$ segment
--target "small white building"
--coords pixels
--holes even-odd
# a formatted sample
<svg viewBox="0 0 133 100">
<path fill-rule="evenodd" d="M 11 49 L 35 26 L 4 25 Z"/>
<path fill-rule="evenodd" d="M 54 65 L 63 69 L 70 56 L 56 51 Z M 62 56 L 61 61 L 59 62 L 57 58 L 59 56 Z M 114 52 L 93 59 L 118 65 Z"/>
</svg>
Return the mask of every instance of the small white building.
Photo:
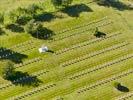
<svg viewBox="0 0 133 100">
<path fill-rule="evenodd" d="M 40 53 L 43 53 L 48 51 L 48 47 L 46 46 L 42 46 L 42 47 L 38 49 Z"/>
</svg>

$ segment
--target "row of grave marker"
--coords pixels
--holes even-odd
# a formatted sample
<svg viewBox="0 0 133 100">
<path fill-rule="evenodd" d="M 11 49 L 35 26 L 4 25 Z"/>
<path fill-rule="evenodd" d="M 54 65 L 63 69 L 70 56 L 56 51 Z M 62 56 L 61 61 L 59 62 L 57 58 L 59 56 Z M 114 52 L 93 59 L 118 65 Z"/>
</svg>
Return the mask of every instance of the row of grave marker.
<svg viewBox="0 0 133 100">
<path fill-rule="evenodd" d="M 123 73 L 123 72 L 120 74 L 112 77 L 108 79 L 103 80 L 94 84 L 88 88 L 83 89 L 77 92 L 79 94 L 80 94 L 87 91 L 88 90 L 95 88 L 98 86 L 100 86 L 110 82 L 121 78 L 130 74 L 133 74 L 133 70 L 128 70 L 130 71 L 127 71 Z M 19 100 L 32 95 L 39 92 L 43 91 L 52 87 L 56 86 L 56 84 L 51 84 L 53 85 L 49 85 L 45 87 L 41 86 L 43 87 L 39 87 L 33 90 L 26 92 L 23 94 L 13 97 L 13 100 Z M 11 98 L 10 100 L 12 100 Z"/>
<path fill-rule="evenodd" d="M 93 84 L 88 87 L 81 89 L 78 91 L 76 92 L 79 94 L 83 93 L 89 90 L 93 89 L 97 87 L 105 84 L 116 80 L 126 76 L 130 74 L 133 74 L 133 69 L 130 69 L 130 70 L 123 72 L 117 75 L 114 75 L 113 77 L 99 81 L 98 82 Z"/>
<path fill-rule="evenodd" d="M 22 77 L 16 80 L 14 80 L 12 84 L 12 82 L 11 82 L 4 84 L 3 83 L 0 87 L 0 90 L 6 89 L 7 88 L 13 86 L 13 84 L 14 83 L 16 83 L 20 82 L 24 80 L 26 80 L 30 77 L 26 76 L 28 77 Z M 34 75 L 38 77 L 49 72 L 50 71 L 45 70 L 41 70 L 41 71 L 36 72 L 31 75 Z"/>
<path fill-rule="evenodd" d="M 21 48 L 25 46 L 30 45 L 34 43 L 33 39 L 29 40 L 25 42 L 15 45 L 11 47 L 8 48 L 10 49 Z"/>
<path fill-rule="evenodd" d="M 104 68 L 109 67 L 112 65 L 119 63 L 120 63 L 129 59 L 133 58 L 133 54 L 129 55 L 127 55 L 119 58 L 115 60 L 104 64 L 99 66 L 97 66 L 93 68 L 91 68 L 87 71 L 80 73 L 77 75 L 75 75 L 69 78 L 71 80 L 76 79 L 80 77 L 84 76 L 92 72 L 100 70 Z"/>
<path fill-rule="evenodd" d="M 133 92 L 129 93 L 115 100 L 125 100 L 129 99 L 133 97 Z"/>
<path fill-rule="evenodd" d="M 22 94 L 9 98 L 9 100 L 18 100 L 23 99 L 34 94 L 38 93 L 42 91 L 47 90 L 56 86 L 56 84 L 48 84 L 50 85 L 38 87 L 32 90 L 26 92 Z"/>
<path fill-rule="evenodd" d="M 6 88 L 5 87 L 9 87 L 9 86 L 12 86 L 10 84 L 8 84 L 5 86 L 0 88 L 0 89 Z M 16 80 L 14 82 L 17 82 L 18 81 L 21 80 L 20 78 L 19 80 Z M 127 43 L 123 45 L 126 45 Z M 24 79 L 22 78 L 22 79 Z M 117 46 L 116 46 L 117 47 Z M 37 60 L 38 60 L 38 59 Z M 41 59 L 40 59 L 41 60 Z"/>
<path fill-rule="evenodd" d="M 26 48 L 23 50 L 22 50 L 15 52 L 17 51 L 13 51 L 9 53 L 2 55 L 0 55 L 0 59 L 5 58 L 18 53 L 26 52 L 31 50 L 37 47 L 35 46 L 30 46 L 30 48 Z M 7 49 L 3 52 L 7 52 L 5 51 L 10 49 Z"/>
<path fill-rule="evenodd" d="M 32 38 L 31 40 L 29 40 L 25 42 L 18 44 L 8 48 L 9 49 L 11 49 L 20 48 L 24 46 L 31 45 L 33 42 Z M 6 48 L 2 48 L 0 51 L 0 53 L 5 52 L 7 49 Z"/>
<path fill-rule="evenodd" d="M 80 25 L 76 25 L 76 26 L 65 29 L 59 32 L 56 33 L 60 34 L 63 33 L 77 29 L 82 27 L 90 25 L 95 23 L 100 22 L 109 18 L 106 16 L 100 19 L 96 20 L 95 20 L 91 22 Z"/>
<path fill-rule="evenodd" d="M 89 25 L 93 23 L 96 23 L 101 21 L 107 19 L 107 16 L 104 17 L 99 20 L 94 21 L 86 24 L 85 25 L 81 24 L 83 25 L 80 25 L 66 29 L 59 32 L 57 33 L 62 33 L 67 30 L 67 31 L 70 30 L 79 28 L 84 26 Z M 32 39 L 25 42 L 21 43 L 20 43 L 11 47 L 8 48 L 10 49 L 21 48 L 21 47 L 32 44 L 33 42 L 34 44 L 34 39 Z M 4 52 L 4 48 L 0 50 L 0 52 Z"/>
<path fill-rule="evenodd" d="M 17 64 L 15 68 L 22 67 L 26 65 L 32 64 L 33 63 L 42 61 L 44 59 L 37 57 L 39 58 L 35 58 L 28 61 L 28 62 Z M 98 42 L 104 40 L 104 39 L 96 39 L 96 41 L 94 40 L 91 41 L 93 42 L 86 42 L 80 45 L 80 47 L 86 46 L 92 43 Z M 68 50 L 64 52 L 66 52 L 72 49 L 77 49 L 75 48 L 79 47 L 79 43 L 78 45 L 75 45 L 71 47 L 68 49 L 66 49 Z M 109 38 L 122 34 L 123 33 L 115 33 L 117 34 L 113 34 L 105 38 L 105 39 Z M 64 50 L 66 50 L 65 48 Z M 63 50 L 63 49 L 62 48 L 62 50 Z M 60 50 L 59 51 L 60 53 Z"/>
<path fill-rule="evenodd" d="M 62 49 L 54 53 L 57 55 L 61 54 L 74 49 L 81 47 L 87 46 L 95 43 L 98 42 L 111 38 L 119 35 L 123 33 L 115 33 L 117 34 L 112 34 L 104 38 L 95 38 L 85 42 L 78 44 L 74 45 L 71 47 Z"/>
<path fill-rule="evenodd" d="M 112 47 L 105 48 L 101 50 L 94 52 L 90 54 L 86 54 L 85 56 L 79 57 L 72 60 L 66 62 L 61 65 L 63 67 L 67 67 L 68 66 L 76 63 L 90 58 L 104 53 L 107 52 L 118 49 L 125 46 L 129 44 L 130 43 L 124 42 L 116 45 L 110 46 Z"/>
<path fill-rule="evenodd" d="M 37 61 L 43 60 L 41 59 L 37 59 Z M 26 65 L 31 63 L 28 63 L 30 62 L 26 63 Z M 10 86 L 8 83 L 7 87 Z M 21 66 L 21 65 L 20 64 L 20 66 Z"/>
<path fill-rule="evenodd" d="M 87 72 L 88 73 L 98 70 L 102 68 L 104 68 L 114 64 L 118 63 L 122 61 L 124 61 L 133 57 L 132 53 L 131 55 L 127 56 L 128 57 L 123 57 L 118 60 L 116 60 L 113 62 L 105 64 L 100 67 L 97 67 Z M 42 69 L 41 71 L 34 75 L 39 76 L 43 74 L 44 74 L 44 71 Z M 27 78 L 29 77 L 23 77 L 19 79 L 14 81 L 14 83 Z M 80 76 L 82 76 L 82 73 L 81 75 L 70 77 L 72 78 L 68 78 L 71 80 L 79 77 Z M 11 84 L 6 84 L 6 86 L 0 88 L 0 89 L 11 86 Z M 50 71 L 46 71 L 45 73 L 48 72 Z M 84 73 L 83 72 L 83 74 L 84 74 Z"/>
<path fill-rule="evenodd" d="M 37 58 L 35 58 L 30 60 L 26 62 L 21 63 L 16 65 L 15 68 L 17 68 L 25 66 L 33 63 L 42 61 L 43 59 L 39 57 Z"/>
<path fill-rule="evenodd" d="M 93 29 L 96 29 L 94 28 L 87 28 L 89 29 L 85 29 L 80 32 L 76 32 L 68 35 L 64 35 L 57 38 L 55 38 L 47 42 L 49 43 L 62 40 L 76 35 L 83 34 L 85 32 L 89 31 Z M 94 26 L 97 27 L 101 27 L 106 26 L 113 23 L 112 21 L 108 21 L 108 22 L 100 24 L 101 25 Z"/>
</svg>

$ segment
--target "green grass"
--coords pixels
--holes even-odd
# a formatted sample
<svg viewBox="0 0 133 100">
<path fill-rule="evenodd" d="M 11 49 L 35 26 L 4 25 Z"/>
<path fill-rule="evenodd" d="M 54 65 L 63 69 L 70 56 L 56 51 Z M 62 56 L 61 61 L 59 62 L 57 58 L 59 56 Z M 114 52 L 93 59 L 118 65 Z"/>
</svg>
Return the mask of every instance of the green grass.
<svg viewBox="0 0 133 100">
<path fill-rule="evenodd" d="M 48 72 L 36 77 L 43 82 L 38 87 L 14 85 L 10 81 L 2 79 L 2 68 L 4 64 L 7 60 L 0 60 L 0 88 L 7 84 L 11 84 L 11 86 L 0 89 L 0 98 L 3 100 L 20 97 L 26 94 L 30 94 L 26 96 L 25 95 L 24 100 L 86 100 L 115 100 L 115 99 L 128 94 L 128 93 L 119 91 L 113 87 L 113 82 L 119 82 L 123 85 L 129 88 L 129 93 L 132 92 L 133 90 L 132 81 L 133 73 L 102 85 L 96 87 L 85 92 L 77 94 L 78 91 L 90 86 L 100 81 L 102 81 L 127 71 L 129 70 L 133 70 L 133 58 L 128 59 L 101 69 L 94 71 L 84 75 L 82 74 L 95 68 L 99 68 L 105 64 L 110 63 L 123 57 L 133 54 L 133 34 L 132 36 L 133 28 L 133 24 L 132 20 L 133 12 L 130 10 L 125 10 L 121 11 L 117 10 L 112 7 L 105 7 L 97 5 L 95 2 L 89 3 L 92 0 L 84 0 L 84 4 L 93 10 L 92 12 L 82 12 L 79 17 L 71 17 L 66 14 L 60 12 L 56 12 L 56 10 L 51 3 L 50 0 L 45 0 L 44 7 L 45 5 L 45 11 L 49 12 L 53 12 L 56 16 L 62 16 L 62 18 L 56 18 L 48 22 L 42 22 L 43 25 L 49 29 L 51 29 L 56 35 L 53 36 L 53 40 L 39 40 L 32 37 L 26 33 L 15 33 L 5 29 L 7 35 L 0 35 L 0 46 L 2 47 L 11 48 L 11 50 L 24 54 L 28 56 L 28 58 L 22 60 L 24 65 L 27 62 L 36 58 L 41 58 L 42 60 L 16 68 L 16 71 L 28 72 L 31 75 L 37 75 L 43 71 L 48 71 Z M 38 1 L 34 0 L 4 0 L 0 0 L 0 6 L 1 12 L 6 11 L 5 13 L 7 13 L 13 9 L 15 9 L 20 6 L 24 7 L 30 4 L 42 2 L 42 0 Z M 91 42 L 99 39 L 93 36 L 95 29 L 99 25 L 99 30 L 107 34 L 107 38 L 108 37 L 117 33 L 123 33 L 118 35 L 98 41 L 92 44 Z M 99 51 L 104 50 L 113 46 L 122 44 L 123 43 L 129 43 L 129 44 L 113 50 L 107 51 L 89 58 L 85 59 L 84 58 Z M 47 46 L 56 53 L 46 52 L 48 53 L 40 54 L 37 49 L 43 44 Z M 51 84 L 57 84 L 50 88 L 38 91 L 32 94 L 31 93 L 37 89 L 41 89 L 43 85 L 45 87 Z M 79 4 L 83 3 L 83 0 L 74 0 L 73 4 Z M 129 3 L 133 1 L 120 0 L 125 3 Z M 69 79 L 78 75 L 83 75 L 74 79 Z M 34 41 L 30 44 L 27 44 L 27 41 Z M 87 25 L 86 24 L 94 22 L 95 23 Z M 14 63 L 15 67 L 16 66 L 20 65 Z M 64 67 L 62 66 L 65 64 L 69 64 Z M 70 31 L 62 32 L 65 30 L 69 30 Z M 105 24 L 104 27 L 100 25 Z M 80 27 L 76 29 L 77 26 L 81 26 Z M 98 20 L 102 21 L 96 22 Z M 107 25 L 106 23 L 111 23 Z M 14 46 L 18 45 L 18 47 Z"/>
</svg>

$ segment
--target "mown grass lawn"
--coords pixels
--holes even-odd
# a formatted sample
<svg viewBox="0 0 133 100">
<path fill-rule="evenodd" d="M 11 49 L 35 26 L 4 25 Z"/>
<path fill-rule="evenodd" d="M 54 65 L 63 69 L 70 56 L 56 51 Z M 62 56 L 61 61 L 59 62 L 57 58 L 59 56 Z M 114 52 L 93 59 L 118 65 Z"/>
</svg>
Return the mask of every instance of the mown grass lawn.
<svg viewBox="0 0 133 100">
<path fill-rule="evenodd" d="M 28 100 L 113 100 L 118 99 L 122 96 L 124 96 L 133 91 L 133 87 L 132 82 L 133 73 L 131 73 L 110 81 L 101 85 L 98 85 L 91 89 L 85 90 L 83 89 L 93 85 L 97 83 L 108 79 L 124 73 L 128 73 L 128 70 L 133 71 L 133 57 L 130 55 L 133 55 L 133 34 L 132 36 L 133 28 L 133 10 L 121 8 L 122 10 L 116 7 L 108 7 L 99 5 L 91 0 L 74 0 L 72 5 L 78 5 L 78 10 L 82 9 L 82 11 L 72 13 L 59 11 L 51 4 L 50 0 L 45 0 L 43 4 L 44 8 L 45 8 L 44 12 L 47 12 L 53 15 L 49 21 L 41 21 L 44 27 L 46 27 L 50 30 L 56 34 L 52 38 L 47 40 L 39 39 L 33 37 L 29 34 L 25 32 L 13 32 L 9 30 L 4 28 L 5 34 L 0 36 L 0 46 L 11 50 L 17 52 L 22 55 L 24 55 L 27 57 L 21 57 L 22 62 L 18 63 L 11 57 L 7 57 L 0 59 L 0 100 L 17 100 L 21 99 Z M 30 86 L 28 83 L 29 80 L 24 81 L 25 85 L 20 84 L 15 84 L 10 81 L 6 80 L 2 78 L 2 71 L 4 64 L 9 60 L 13 61 L 16 71 L 27 72 L 31 76 L 35 76 L 36 78 L 35 82 L 39 82 L 39 86 L 33 86 L 31 82 Z M 8 12 L 19 7 L 26 7 L 31 4 L 35 3 L 40 4 L 44 1 L 40 0 L 36 1 L 36 0 L 0 0 L 0 6 L 1 12 L 7 14 L 5 19 L 8 23 Z M 113 84 L 115 82 L 119 82 L 128 88 L 130 92 L 123 92 L 116 89 Z M 106 34 L 106 38 L 96 38 L 94 35 L 96 27 L 102 32 Z M 38 50 L 42 45 L 46 45 L 53 52 L 48 52 L 40 54 Z M 133 3 L 131 0 L 119 0 L 125 4 L 129 4 Z M 5 52 L 0 51 L 0 56 L 5 55 Z M 114 61 L 120 61 L 116 63 L 112 63 Z M 80 90 L 85 92 L 78 93 Z M 133 96 L 128 100 L 132 100 Z M 107 67 L 100 67 L 105 65 Z M 87 8 L 90 11 L 86 11 Z M 122 60 L 124 58 L 128 59 Z M 106 64 L 111 63 L 111 65 Z M 85 7 L 84 9 L 81 7 Z"/>
</svg>

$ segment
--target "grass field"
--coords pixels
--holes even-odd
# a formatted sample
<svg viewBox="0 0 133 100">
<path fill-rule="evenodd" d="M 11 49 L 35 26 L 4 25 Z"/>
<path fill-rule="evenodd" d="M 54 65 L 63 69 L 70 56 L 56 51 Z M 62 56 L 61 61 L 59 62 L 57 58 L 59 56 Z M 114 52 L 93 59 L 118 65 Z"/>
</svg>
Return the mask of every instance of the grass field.
<svg viewBox="0 0 133 100">
<path fill-rule="evenodd" d="M 54 13 L 57 17 L 45 22 L 41 22 L 43 25 L 51 30 L 55 33 L 52 40 L 43 40 L 34 38 L 28 34 L 24 32 L 20 33 L 10 31 L 5 29 L 6 34 L 0 36 L 0 46 L 11 50 L 18 53 L 21 57 L 22 62 L 19 63 L 14 60 L 16 56 L 15 54 L 11 55 L 6 51 L 0 50 L 0 56 L 3 57 L 6 55 L 9 56 L 13 56 L 14 59 L 6 57 L 0 60 L 0 100 L 61 100 L 133 100 L 133 9 L 131 10 L 125 8 L 109 7 L 99 5 L 91 0 L 75 0 L 71 5 L 80 4 L 84 4 L 84 6 L 88 7 L 89 11 L 76 12 L 80 16 L 76 17 L 68 13 L 58 12 L 53 6 L 49 0 L 44 0 L 44 4 L 46 11 Z M 15 84 L 9 81 L 2 78 L 2 67 L 7 60 L 13 60 L 16 71 L 27 72 L 31 76 L 35 76 L 35 82 L 31 83 L 31 84 L 26 81 L 31 80 L 26 77 L 22 77 L 20 80 L 25 84 Z M 34 3 L 40 4 L 43 0 L 0 0 L 0 8 L 2 12 L 6 13 L 20 6 L 24 7 Z M 126 86 L 129 90 L 129 92 L 123 92 L 116 89 L 113 84 L 115 82 L 120 82 L 124 86 Z M 97 26 L 100 31 L 106 33 L 106 38 L 97 38 L 93 35 Z M 52 51 L 55 53 L 48 52 L 40 54 L 38 50 L 43 44 L 47 46 Z M 133 0 L 119 0 L 126 4 L 133 4 Z M 35 86 L 36 82 L 40 85 Z M 81 9 L 80 7 L 77 9 Z"/>
</svg>

